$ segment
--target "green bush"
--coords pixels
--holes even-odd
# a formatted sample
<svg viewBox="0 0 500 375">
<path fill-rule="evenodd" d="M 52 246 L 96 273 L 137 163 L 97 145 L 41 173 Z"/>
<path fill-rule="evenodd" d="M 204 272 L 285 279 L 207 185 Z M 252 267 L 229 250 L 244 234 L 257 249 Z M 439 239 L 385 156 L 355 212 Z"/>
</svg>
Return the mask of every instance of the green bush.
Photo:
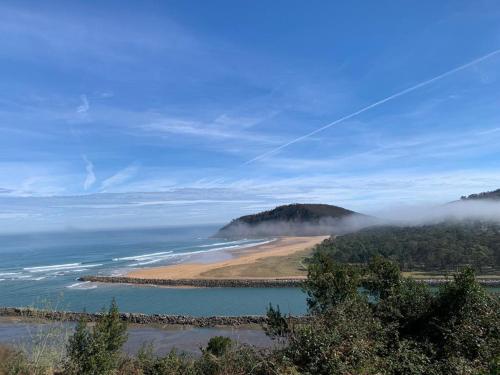
<svg viewBox="0 0 500 375">
<path fill-rule="evenodd" d="M 291 328 L 285 316 L 283 316 L 280 310 L 279 305 L 275 308 L 270 303 L 266 313 L 267 319 L 267 324 L 263 327 L 267 335 L 274 339 L 277 338 L 283 338 L 289 335 Z"/>
<path fill-rule="evenodd" d="M 127 338 L 126 331 L 126 323 L 121 321 L 116 303 L 114 299 L 109 309 L 107 312 L 103 311 L 102 316 L 90 330 L 85 319 L 80 320 L 72 337 L 70 337 L 67 349 L 67 359 L 65 365 L 65 372 L 69 374 L 88 375 L 93 375 L 97 374 L 104 375 L 110 374 L 114 372 L 118 366 L 121 354 L 121 349 Z"/>
</svg>

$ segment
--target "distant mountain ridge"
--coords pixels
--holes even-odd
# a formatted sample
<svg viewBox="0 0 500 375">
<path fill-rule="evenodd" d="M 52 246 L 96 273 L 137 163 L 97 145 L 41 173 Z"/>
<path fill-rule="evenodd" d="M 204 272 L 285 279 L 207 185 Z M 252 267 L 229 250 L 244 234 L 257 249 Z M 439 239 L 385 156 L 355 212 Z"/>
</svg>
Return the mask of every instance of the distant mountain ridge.
<svg viewBox="0 0 500 375">
<path fill-rule="evenodd" d="M 500 200 L 500 189 L 495 189 L 497 190 L 487 192 L 483 192 L 475 194 L 472 194 L 468 196 L 463 196 L 462 195 L 461 200 Z"/>
<path fill-rule="evenodd" d="M 358 229 L 358 221 L 361 226 L 366 226 L 360 223 L 372 220 L 373 218 L 338 206 L 323 204 L 301 204 L 297 203 L 288 205 L 279 206 L 273 209 L 255 214 L 243 216 L 232 221 L 217 232 L 216 237 L 236 238 L 243 237 L 279 236 L 294 235 L 329 235 L 338 232 L 345 232 L 349 227 L 354 226 Z"/>
</svg>

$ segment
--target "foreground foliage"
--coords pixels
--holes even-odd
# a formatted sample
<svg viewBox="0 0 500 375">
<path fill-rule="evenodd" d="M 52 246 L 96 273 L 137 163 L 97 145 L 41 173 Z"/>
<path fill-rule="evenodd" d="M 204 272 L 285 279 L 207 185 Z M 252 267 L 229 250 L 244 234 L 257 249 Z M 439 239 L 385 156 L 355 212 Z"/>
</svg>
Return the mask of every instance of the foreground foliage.
<svg viewBox="0 0 500 375">
<path fill-rule="evenodd" d="M 318 252 L 309 263 L 309 276 L 305 285 L 311 316 L 309 321 L 299 324 L 281 313 L 278 307 L 269 306 L 266 332 L 278 342 L 275 348 L 267 350 L 239 345 L 228 338 L 219 336 L 211 339 L 198 358 L 173 351 L 164 356 L 155 356 L 152 347 L 145 347 L 134 357 L 124 357 L 120 350 L 127 337 L 115 303 L 92 328 L 82 321 L 78 325 L 68 344 L 66 358 L 60 374 L 116 374 L 153 375 L 174 374 L 201 375 L 342 374 L 427 375 L 461 374 L 500 374 L 500 302 L 498 297 L 488 294 L 476 281 L 472 268 L 466 268 L 454 276 L 454 280 L 435 291 L 423 284 L 402 277 L 396 264 L 383 258 L 374 258 L 366 268 L 337 263 L 330 253 Z M 0 350 L 0 374 L 30 374 L 36 372 L 26 364 L 26 358 L 19 352 Z"/>
</svg>

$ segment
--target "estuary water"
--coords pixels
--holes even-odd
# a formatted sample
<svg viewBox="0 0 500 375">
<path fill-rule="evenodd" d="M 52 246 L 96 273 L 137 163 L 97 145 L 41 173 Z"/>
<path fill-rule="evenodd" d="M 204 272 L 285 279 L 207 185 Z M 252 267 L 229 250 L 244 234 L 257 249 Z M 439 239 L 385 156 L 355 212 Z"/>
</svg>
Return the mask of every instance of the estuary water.
<svg viewBox="0 0 500 375">
<path fill-rule="evenodd" d="M 95 312 L 100 310 L 115 298 L 121 311 L 132 312 L 202 316 L 219 315 L 263 315 L 269 303 L 278 304 L 283 312 L 299 315 L 306 312 L 305 294 L 298 288 L 171 288 L 89 283 L 76 281 L 78 277 L 85 274 L 110 275 L 122 275 L 133 269 L 171 264 L 188 261 L 209 262 L 231 257 L 231 250 L 267 242 L 273 239 L 245 239 L 238 241 L 227 241 L 211 238 L 218 226 L 194 226 L 190 227 L 88 231 L 68 231 L 53 233 L 39 233 L 8 235 L 0 235 L 0 306 L 31 306 L 64 310 Z"/>
<path fill-rule="evenodd" d="M 128 325 L 127 329 L 128 337 L 123 349 L 126 353 L 135 355 L 144 345 L 151 344 L 155 353 L 161 355 L 165 355 L 174 348 L 180 351 L 196 355 L 201 354 L 200 348 L 206 346 L 210 338 L 214 336 L 224 336 L 229 337 L 239 344 L 249 344 L 263 348 L 273 346 L 277 344 L 268 337 L 262 329 L 255 329 L 230 327 L 216 328 L 212 327 L 208 328 L 187 327 L 167 328 Z M 45 342 L 54 347 L 64 346 L 68 338 L 74 331 L 75 323 L 38 323 L 14 322 L 7 319 L 0 319 L 0 343 L 24 349 L 29 352 L 31 347 L 40 345 Z"/>
</svg>

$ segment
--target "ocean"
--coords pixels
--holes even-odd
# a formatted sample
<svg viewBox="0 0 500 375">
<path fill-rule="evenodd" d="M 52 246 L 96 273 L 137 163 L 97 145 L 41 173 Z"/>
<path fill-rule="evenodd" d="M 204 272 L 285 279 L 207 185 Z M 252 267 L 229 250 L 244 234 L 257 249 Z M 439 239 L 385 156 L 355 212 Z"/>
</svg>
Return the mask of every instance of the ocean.
<svg viewBox="0 0 500 375">
<path fill-rule="evenodd" d="M 122 275 L 135 268 L 159 266 L 194 260 L 198 262 L 220 260 L 230 257 L 230 250 L 266 242 L 271 239 L 246 239 L 238 241 L 228 241 L 210 238 L 217 231 L 217 226 L 194 226 L 190 227 L 87 231 L 72 231 L 7 235 L 0 235 L 0 306 L 29 306 L 51 309 L 92 312 L 101 310 L 115 298 L 121 311 L 154 314 L 175 314 L 198 316 L 225 315 L 263 315 L 269 303 L 280 306 L 283 312 L 299 315 L 306 312 L 305 294 L 298 288 L 169 288 L 80 282 L 76 279 L 82 275 Z"/>
</svg>

